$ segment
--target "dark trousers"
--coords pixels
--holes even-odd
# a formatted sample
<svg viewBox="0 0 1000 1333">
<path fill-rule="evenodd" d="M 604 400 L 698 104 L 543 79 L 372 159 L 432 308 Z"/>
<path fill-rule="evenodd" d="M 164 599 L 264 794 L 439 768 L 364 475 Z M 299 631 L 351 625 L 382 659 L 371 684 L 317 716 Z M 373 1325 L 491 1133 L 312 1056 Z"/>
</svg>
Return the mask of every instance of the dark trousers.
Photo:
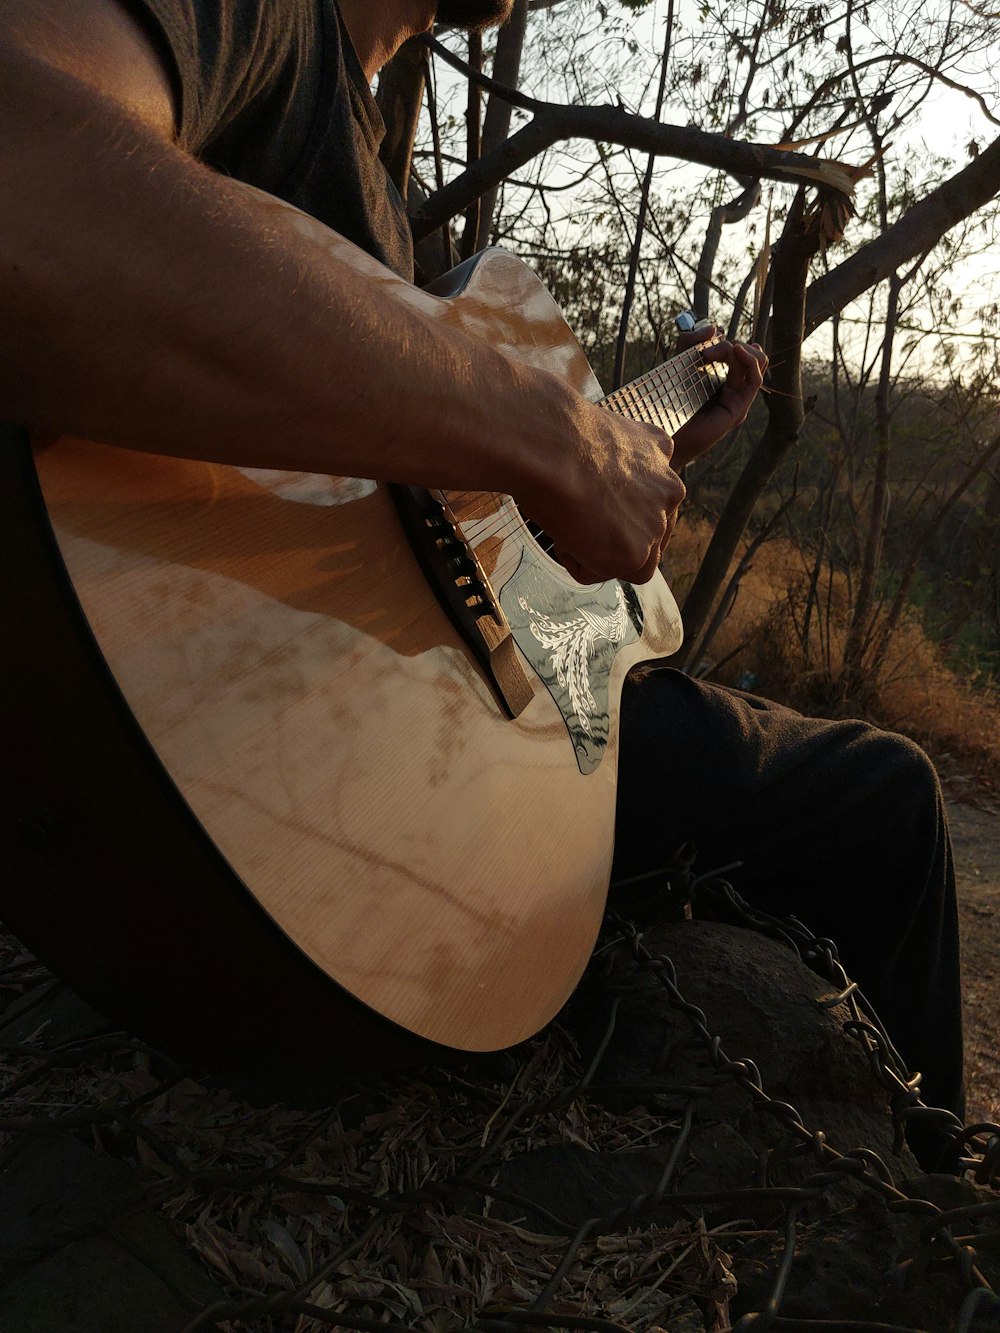
<svg viewBox="0 0 1000 1333">
<path fill-rule="evenodd" d="M 816 935 L 833 939 L 848 975 L 862 986 L 908 1067 L 923 1074 L 923 1101 L 964 1116 L 962 1029 L 957 914 L 951 850 L 938 779 L 925 753 L 908 739 L 853 721 L 814 720 L 755 696 L 694 680 L 671 669 L 656 668 L 643 680 L 626 684 L 622 704 L 622 735 L 614 879 L 661 867 L 684 841 L 696 845 L 698 870 L 707 871 L 738 860 L 743 866 L 725 876 L 750 903 L 776 915 L 794 914 Z"/>
</svg>

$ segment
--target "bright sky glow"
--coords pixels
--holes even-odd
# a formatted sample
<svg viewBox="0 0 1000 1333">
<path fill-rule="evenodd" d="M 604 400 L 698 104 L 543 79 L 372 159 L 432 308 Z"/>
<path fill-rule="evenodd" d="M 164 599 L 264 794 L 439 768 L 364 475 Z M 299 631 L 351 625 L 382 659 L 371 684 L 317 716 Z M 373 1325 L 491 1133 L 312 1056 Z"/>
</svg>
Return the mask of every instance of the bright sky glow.
<svg viewBox="0 0 1000 1333">
<path fill-rule="evenodd" d="M 889 196 L 912 182 L 915 196 L 929 171 L 941 180 L 965 166 L 972 142 L 984 149 L 1000 131 L 974 99 L 928 79 L 928 66 L 942 66 L 947 79 L 969 86 L 1000 121 L 1000 16 L 991 23 L 964 0 L 890 0 L 883 4 L 818 6 L 803 43 L 786 55 L 789 23 L 804 25 L 810 7 L 759 0 L 738 9 L 718 0 L 676 0 L 669 89 L 662 118 L 768 144 L 839 130 L 816 152 L 858 165 L 872 157 L 872 137 L 863 110 L 875 106 L 874 127 L 883 138 Z M 531 15 L 522 90 L 552 102 L 620 103 L 630 110 L 652 115 L 669 2 L 656 0 L 636 15 L 615 1 L 565 0 L 551 9 Z M 540 180 L 548 189 L 543 198 L 525 185 L 510 184 L 503 194 L 504 244 L 528 253 L 544 222 L 550 247 L 606 239 L 618 208 L 628 238 L 636 183 L 645 168 L 645 156 L 611 149 L 602 161 L 591 144 L 569 144 L 519 172 L 518 181 Z M 662 272 L 656 283 L 687 284 L 712 206 L 740 192 L 733 179 L 661 158 L 654 177 L 654 196 L 668 232 L 651 227 L 644 244 L 644 272 Z M 945 312 L 956 338 L 979 331 L 979 309 L 1000 299 L 992 209 L 981 214 L 988 225 L 961 237 L 960 251 L 946 258 L 943 279 L 956 305 Z M 769 201 L 778 227 L 791 189 L 765 185 L 762 202 L 743 223 L 725 229 L 717 297 L 723 311 L 762 243 Z M 445 151 L 453 154 L 452 173 L 464 151 L 464 86 L 437 62 L 438 96 L 446 114 Z M 875 216 L 849 223 L 846 247 L 835 247 L 828 259 L 832 266 L 874 231 Z M 939 324 L 942 312 L 923 302 L 907 313 L 907 322 L 927 330 Z M 852 90 L 844 41 L 849 40 L 863 109 L 843 107 Z M 875 180 L 861 183 L 856 196 L 861 213 L 874 208 Z M 793 116 L 792 106 L 814 95 L 817 105 L 804 117 Z M 452 33 L 447 43 L 464 55 L 464 38 Z M 772 19 L 770 30 L 754 35 L 762 14 Z M 831 75 L 838 77 L 826 96 L 815 93 Z M 865 319 L 867 302 L 846 315 Z M 751 51 L 760 72 L 748 80 Z M 900 211 L 890 197 L 890 223 Z M 893 81 L 885 86 L 886 70 L 895 67 Z M 911 62 L 891 65 L 902 54 Z"/>
</svg>

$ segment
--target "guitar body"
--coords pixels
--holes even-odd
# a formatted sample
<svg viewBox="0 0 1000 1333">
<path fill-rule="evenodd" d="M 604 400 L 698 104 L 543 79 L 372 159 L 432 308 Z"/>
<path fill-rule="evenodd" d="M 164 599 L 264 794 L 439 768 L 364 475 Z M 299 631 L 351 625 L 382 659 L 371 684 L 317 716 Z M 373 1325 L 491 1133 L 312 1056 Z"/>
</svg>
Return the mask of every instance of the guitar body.
<svg viewBox="0 0 1000 1333">
<path fill-rule="evenodd" d="M 63 438 L 26 456 L 5 448 L 5 491 L 13 507 L 4 598 L 24 627 L 25 652 L 9 665 L 4 701 L 14 745 L 7 803 L 16 851 L 13 879 L 0 896 L 0 914 L 69 980 L 128 1025 L 170 1047 L 302 1077 L 425 1056 L 441 1047 L 478 1052 L 508 1047 L 535 1032 L 563 1005 L 587 962 L 604 908 L 613 845 L 618 701 L 626 672 L 638 661 L 673 651 L 681 640 L 677 609 L 661 577 L 637 591 L 615 582 L 584 590 L 544 553 L 507 497 L 437 495 L 404 525 L 398 496 L 376 482 L 206 464 Z M 492 250 L 416 301 L 442 319 L 600 396 L 581 349 L 537 279 L 514 257 Z M 455 579 L 470 603 L 489 603 L 488 641 L 504 636 L 500 685 L 472 628 L 449 606 L 433 567 L 435 550 L 458 551 L 474 578 Z M 305 218 L 296 222 L 378 279 L 384 271 L 334 234 Z"/>
</svg>

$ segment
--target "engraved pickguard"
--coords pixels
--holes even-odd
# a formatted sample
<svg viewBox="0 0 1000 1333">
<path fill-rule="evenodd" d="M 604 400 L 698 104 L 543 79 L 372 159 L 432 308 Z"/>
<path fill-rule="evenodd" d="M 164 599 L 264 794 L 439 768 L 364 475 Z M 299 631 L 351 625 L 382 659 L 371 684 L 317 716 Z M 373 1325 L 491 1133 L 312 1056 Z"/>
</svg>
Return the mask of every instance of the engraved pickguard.
<svg viewBox="0 0 1000 1333">
<path fill-rule="evenodd" d="M 633 587 L 615 579 L 593 587 L 569 586 L 539 562 L 523 557 L 516 571 L 501 590 L 499 599 L 517 644 L 553 698 L 565 722 L 581 773 L 592 773 L 604 757 L 609 731 L 609 677 L 619 647 L 639 639 L 643 624 L 642 611 Z"/>
</svg>

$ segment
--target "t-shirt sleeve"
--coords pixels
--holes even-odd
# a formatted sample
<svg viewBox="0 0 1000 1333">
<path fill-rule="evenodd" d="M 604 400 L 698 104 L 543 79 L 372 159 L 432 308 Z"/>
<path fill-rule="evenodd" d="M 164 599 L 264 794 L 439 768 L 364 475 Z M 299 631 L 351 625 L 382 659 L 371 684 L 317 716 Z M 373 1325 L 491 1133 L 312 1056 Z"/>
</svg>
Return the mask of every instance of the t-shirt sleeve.
<svg viewBox="0 0 1000 1333">
<path fill-rule="evenodd" d="M 386 176 L 378 151 L 385 128 L 335 0 L 121 0 L 144 26 L 159 49 L 176 86 L 180 145 L 208 166 L 286 200 L 321 221 L 405 277 L 412 278 L 412 242 L 405 210 Z"/>
<path fill-rule="evenodd" d="M 178 99 L 178 138 L 182 147 L 211 163 L 264 186 L 277 176 L 308 133 L 318 77 L 317 28 L 320 21 L 316 0 L 124 0 L 153 38 L 167 61 Z M 239 161 L 242 143 L 253 144 L 254 164 Z"/>
</svg>

